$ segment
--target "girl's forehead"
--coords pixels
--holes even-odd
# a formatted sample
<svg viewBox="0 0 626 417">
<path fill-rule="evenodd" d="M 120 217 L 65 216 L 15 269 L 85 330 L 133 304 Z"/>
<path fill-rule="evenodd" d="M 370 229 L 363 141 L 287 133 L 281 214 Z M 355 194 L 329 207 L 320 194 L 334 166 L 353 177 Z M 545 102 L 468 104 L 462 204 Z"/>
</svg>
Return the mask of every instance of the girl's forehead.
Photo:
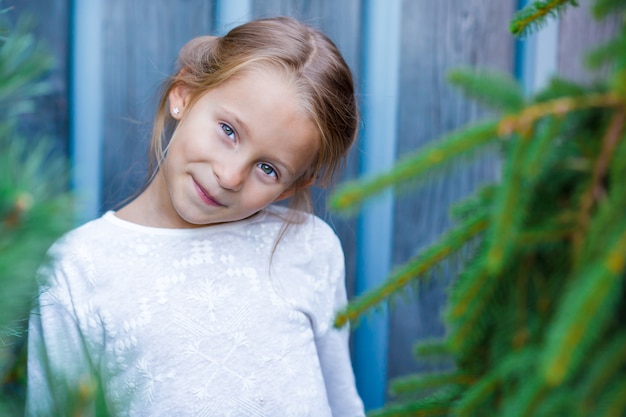
<svg viewBox="0 0 626 417">
<path fill-rule="evenodd" d="M 259 64 L 257 65 L 252 65 L 241 68 L 228 77 L 209 87 L 199 90 L 196 95 L 198 99 L 216 89 L 244 84 L 252 86 L 247 93 L 252 95 L 257 93 L 255 86 L 259 87 L 270 84 L 285 91 L 289 96 L 295 100 L 290 103 L 292 110 L 302 111 L 304 115 L 317 125 L 314 107 L 312 104 L 311 93 L 307 91 L 295 71 L 287 69 L 281 65 L 271 64 Z"/>
</svg>

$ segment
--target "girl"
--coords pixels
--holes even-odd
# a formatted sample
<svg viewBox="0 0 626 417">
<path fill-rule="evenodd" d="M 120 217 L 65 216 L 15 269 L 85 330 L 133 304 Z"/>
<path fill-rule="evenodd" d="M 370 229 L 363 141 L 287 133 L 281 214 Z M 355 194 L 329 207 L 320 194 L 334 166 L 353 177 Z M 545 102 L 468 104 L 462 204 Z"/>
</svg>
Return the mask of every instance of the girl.
<svg viewBox="0 0 626 417">
<path fill-rule="evenodd" d="M 152 180 L 137 198 L 117 212 L 110 212 L 68 234 L 51 249 L 53 262 L 42 270 L 45 279 L 30 322 L 27 415 L 46 416 L 74 415 L 90 396 L 92 374 L 100 377 L 102 398 L 111 416 L 357 416 L 365 414 L 356 390 L 348 350 L 348 331 L 331 328 L 333 313 L 346 302 L 343 253 L 337 237 L 321 219 L 297 210 L 270 205 L 289 196 L 298 209 L 307 201 L 307 188 L 319 179 L 323 185 L 333 177 L 355 137 L 358 121 L 353 82 L 349 69 L 333 43 L 320 32 L 286 17 L 254 21 L 234 29 L 222 38 L 204 37 L 194 39 L 180 51 L 178 72 L 168 80 L 158 108 L 151 146 L 155 167 Z"/>
</svg>

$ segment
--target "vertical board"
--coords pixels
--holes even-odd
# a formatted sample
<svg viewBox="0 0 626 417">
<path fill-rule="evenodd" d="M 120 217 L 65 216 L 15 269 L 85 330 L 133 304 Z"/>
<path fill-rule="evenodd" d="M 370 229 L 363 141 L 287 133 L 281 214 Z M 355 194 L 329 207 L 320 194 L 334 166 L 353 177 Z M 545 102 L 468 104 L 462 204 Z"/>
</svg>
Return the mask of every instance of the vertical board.
<svg viewBox="0 0 626 417">
<path fill-rule="evenodd" d="M 516 56 L 515 69 L 516 77 L 524 88 L 525 95 L 529 96 L 546 87 L 557 72 L 557 66 L 559 35 L 560 20 L 550 17 L 542 28 L 523 37 L 518 37 L 516 44 Z M 519 0 L 518 5 L 520 9 L 531 5 L 533 0 Z"/>
<path fill-rule="evenodd" d="M 399 78 L 402 0 L 393 0 L 382 2 L 373 0 L 364 2 L 363 23 L 363 52 L 361 82 L 363 117 L 365 121 L 360 138 L 363 150 L 361 157 L 361 175 L 366 176 L 378 175 L 392 168 L 396 158 L 398 101 L 400 87 Z M 394 204 L 391 189 L 363 203 L 359 215 L 359 235 L 356 292 L 361 295 L 381 285 L 387 276 L 391 264 L 392 252 L 393 214 Z M 383 407 L 386 396 L 389 330 L 388 306 L 382 306 L 375 315 L 362 320 L 354 335 L 354 370 L 359 392 L 362 396 L 366 410 Z"/>
<path fill-rule="evenodd" d="M 590 82 L 599 77 L 606 75 L 606 71 L 591 72 L 585 64 L 586 54 L 595 47 L 600 45 L 619 32 L 620 20 L 615 16 L 602 20 L 592 19 L 591 10 L 592 0 L 581 0 L 577 8 L 570 7 L 562 15 L 560 21 L 559 42 L 558 47 L 559 51 L 557 64 L 559 76 L 579 82 Z"/>
<path fill-rule="evenodd" d="M 204 0 L 167 1 L 161 0 L 109 0 L 103 7 L 103 61 L 106 67 L 103 72 L 104 96 L 103 192 L 103 211 L 115 207 L 119 202 L 135 193 L 147 180 L 147 152 L 153 118 L 159 95 L 161 82 L 173 70 L 178 51 L 192 37 L 211 33 L 213 21 L 213 2 Z"/>
<path fill-rule="evenodd" d="M 38 138 L 44 136 L 52 140 L 57 148 L 64 153 L 68 151 L 69 142 L 68 137 L 68 129 L 69 89 L 68 80 L 70 0 L 59 0 L 42 2 L 37 0 L 4 0 L 1 8 L 7 8 L 10 20 L 15 21 L 21 16 L 32 18 L 34 33 L 38 40 L 42 42 L 48 52 L 54 58 L 54 68 L 47 74 L 46 79 L 49 84 L 50 92 L 36 100 L 36 110 L 32 114 L 24 115 L 20 121 L 20 132 L 27 138 Z"/>
<path fill-rule="evenodd" d="M 441 0 L 436 2 L 404 1 L 402 59 L 400 71 L 399 142 L 397 146 L 398 157 L 414 150 L 452 130 L 486 115 L 478 106 L 466 100 L 446 82 L 446 71 L 458 67 L 481 67 L 501 70 L 509 73 L 513 72 L 514 40 L 507 30 L 509 20 L 515 10 L 516 0 Z M 449 211 L 450 205 L 470 193 L 478 185 L 495 179 L 498 171 L 498 161 L 496 152 L 488 152 L 472 163 L 460 161 L 440 177 L 426 180 L 426 184 L 416 192 L 401 193 L 396 202 L 394 237 L 394 264 L 401 264 L 430 244 L 450 226 Z M 390 308 L 389 379 L 421 368 L 410 354 L 415 341 L 444 336 L 441 314 L 445 299 L 445 286 L 452 274 L 447 268 L 437 272 L 429 283 L 421 285 L 415 296 L 399 300 Z"/>
</svg>

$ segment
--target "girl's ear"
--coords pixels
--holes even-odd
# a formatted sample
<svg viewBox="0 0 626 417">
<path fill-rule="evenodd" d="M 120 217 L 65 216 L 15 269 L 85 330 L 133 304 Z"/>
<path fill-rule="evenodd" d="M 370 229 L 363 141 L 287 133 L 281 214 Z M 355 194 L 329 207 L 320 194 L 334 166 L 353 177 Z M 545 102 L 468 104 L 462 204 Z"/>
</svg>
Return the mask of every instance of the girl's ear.
<svg viewBox="0 0 626 417">
<path fill-rule="evenodd" d="M 292 196 L 299 190 L 305 189 L 312 185 L 315 181 L 314 176 L 312 178 L 298 182 L 297 185 L 293 185 L 289 187 L 280 194 L 274 201 L 278 201 L 283 200 Z"/>
<path fill-rule="evenodd" d="M 169 98 L 170 113 L 174 119 L 179 120 L 181 119 L 184 113 L 184 109 L 189 102 L 190 95 L 190 91 L 188 87 L 181 83 L 174 86 L 170 91 L 168 98 Z"/>
</svg>

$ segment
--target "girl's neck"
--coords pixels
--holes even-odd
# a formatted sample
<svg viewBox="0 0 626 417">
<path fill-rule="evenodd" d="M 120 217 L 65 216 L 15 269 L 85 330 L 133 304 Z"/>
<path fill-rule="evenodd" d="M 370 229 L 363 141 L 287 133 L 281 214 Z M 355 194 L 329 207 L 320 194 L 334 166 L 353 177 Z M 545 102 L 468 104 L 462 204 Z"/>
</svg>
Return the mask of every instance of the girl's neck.
<svg viewBox="0 0 626 417">
<path fill-rule="evenodd" d="M 166 182 L 161 170 L 155 176 L 153 180 L 143 192 L 135 199 L 120 209 L 116 211 L 115 215 L 120 219 L 143 226 L 163 228 L 181 228 L 185 226 L 173 221 L 177 216 L 170 215 L 175 212 L 174 208 L 165 204 L 168 200 Z"/>
</svg>

